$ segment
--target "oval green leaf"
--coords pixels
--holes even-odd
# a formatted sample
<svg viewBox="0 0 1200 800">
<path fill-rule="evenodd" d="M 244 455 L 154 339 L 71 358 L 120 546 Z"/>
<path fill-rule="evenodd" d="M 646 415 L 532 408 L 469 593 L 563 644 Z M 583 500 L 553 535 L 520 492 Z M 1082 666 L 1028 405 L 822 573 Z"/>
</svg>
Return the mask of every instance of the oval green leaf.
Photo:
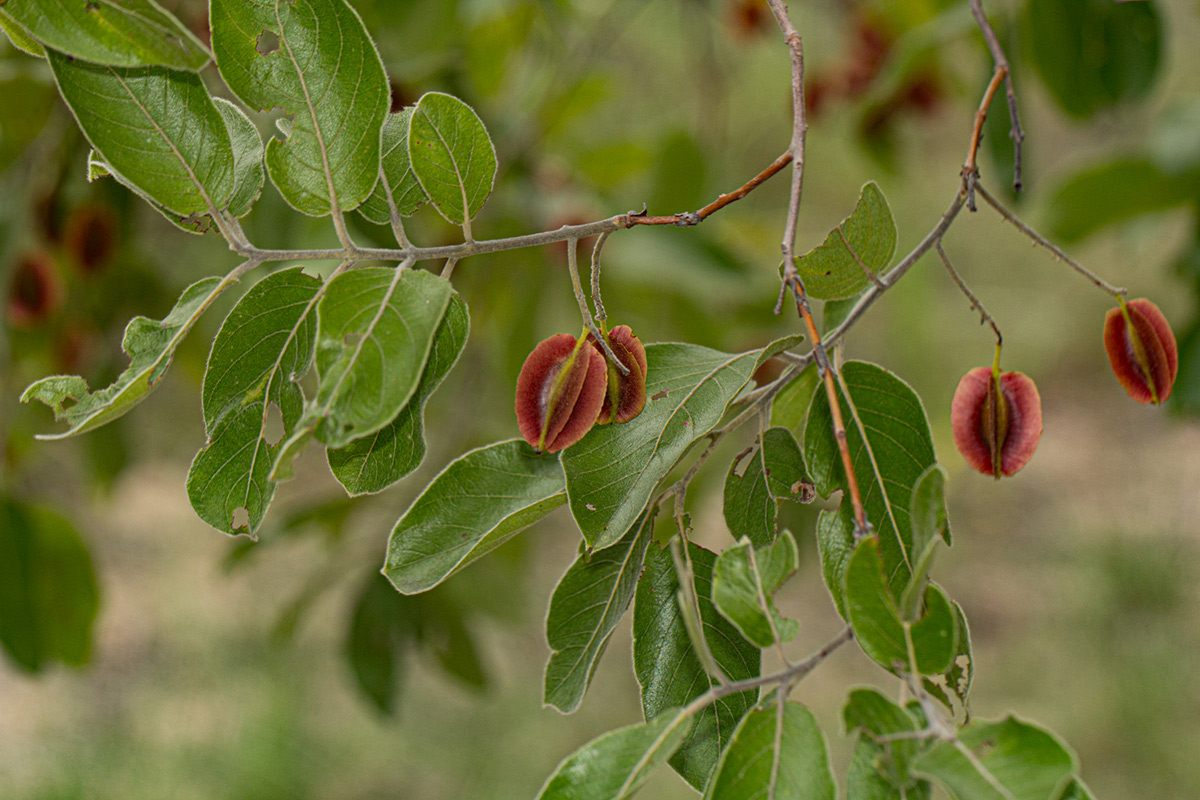
<svg viewBox="0 0 1200 800">
<path fill-rule="evenodd" d="M 746 715 L 733 733 L 705 795 L 705 800 L 756 800 L 767 796 L 767 786 L 774 786 L 773 800 L 835 800 L 837 793 L 826 741 L 812 712 L 798 703 L 787 702 L 780 706 L 754 711 Z"/>
<path fill-rule="evenodd" d="M 795 259 L 795 264 L 808 294 L 815 299 L 832 300 L 852 297 L 872 284 L 872 275 L 877 276 L 885 270 L 895 252 L 897 232 L 889 206 L 877 184 L 869 181 L 862 189 L 853 213 L 829 233 L 822 245 Z"/>
<path fill-rule="evenodd" d="M 477 558 L 485 555 L 565 502 L 565 487 L 558 459 L 536 453 L 522 440 L 508 440 L 470 451 L 449 464 L 429 485 L 394 526 L 389 539 L 384 573 L 403 594 L 426 592 Z"/>
<path fill-rule="evenodd" d="M 491 192 L 497 168 L 496 154 L 490 138 L 482 122 L 471 107 L 451 95 L 433 92 L 423 95 L 413 111 L 409 128 L 408 148 L 412 171 L 426 194 L 441 214 L 451 223 L 467 225 L 483 206 Z"/>
</svg>

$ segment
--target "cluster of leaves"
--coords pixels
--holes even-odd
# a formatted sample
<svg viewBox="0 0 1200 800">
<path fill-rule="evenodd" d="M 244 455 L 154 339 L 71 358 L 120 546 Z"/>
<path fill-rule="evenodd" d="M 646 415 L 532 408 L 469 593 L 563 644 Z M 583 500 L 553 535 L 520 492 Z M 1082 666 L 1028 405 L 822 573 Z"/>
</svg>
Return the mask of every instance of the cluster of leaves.
<svg viewBox="0 0 1200 800">
<path fill-rule="evenodd" d="M 929 797 L 935 781 L 957 798 L 1086 799 L 1073 755 L 1052 734 L 1020 720 L 968 721 L 967 704 L 975 669 L 964 611 L 929 576 L 939 542 L 950 544 L 943 483 L 922 401 L 902 379 L 876 364 L 852 361 L 838 367 L 839 409 L 868 527 L 856 524 L 831 408 L 792 336 L 737 354 L 674 341 L 646 345 L 646 407 L 626 424 L 597 427 L 562 453 L 542 455 L 517 438 L 479 447 L 449 462 L 394 524 L 382 572 L 402 596 L 421 595 L 565 504 L 584 541 L 549 600 L 544 701 L 565 713 L 579 708 L 611 635 L 630 607 L 644 722 L 607 733 L 567 757 L 544 784 L 542 798 L 627 797 L 664 763 L 710 798 L 836 796 L 825 738 L 810 710 L 788 699 L 789 690 L 820 658 L 764 675 L 761 651 L 791 641 L 799 630 L 772 599 L 799 565 L 795 537 L 776 522 L 779 502 L 846 495 L 818 516 L 815 531 L 826 586 L 847 632 L 870 659 L 903 681 L 909 702 L 897 703 L 871 688 L 851 692 L 844 709 L 845 726 L 859 738 L 847 781 L 851 797 Z M 189 285 L 163 320 L 133 319 L 122 342 L 131 364 L 109 387 L 93 392 L 80 376 L 51 376 L 30 386 L 21 399 L 42 401 L 70 428 L 55 438 L 88 432 L 122 416 L 154 390 L 197 318 L 247 271 L 272 257 L 248 243 L 239 225 L 269 181 L 297 212 L 331 218 L 344 246 L 342 266 L 324 280 L 292 267 L 272 272 L 246 291 L 225 319 L 211 346 L 201 393 L 207 441 L 192 463 L 186 490 L 199 517 L 224 533 L 255 535 L 296 455 L 314 441 L 325 447 L 330 470 L 351 496 L 381 491 L 413 471 L 425 457 L 423 409 L 466 347 L 470 312 L 447 279 L 417 269 L 400 220 L 428 202 L 472 242 L 471 224 L 491 192 L 498 161 L 483 122 L 462 100 L 436 92 L 393 114 L 383 64 L 361 20 L 345 0 L 210 0 L 211 56 L 230 93 L 253 111 L 282 110 L 267 144 L 241 105 L 213 96 L 197 72 L 211 58 L 205 45 L 153 1 L 71 7 L 11 0 L 0 8 L 0 25 L 16 45 L 48 61 L 60 91 L 90 143 L 89 175 L 115 178 L 187 232 L 217 231 L 248 261 L 228 274 Z M 851 215 L 796 265 L 814 299 L 827 301 L 831 321 L 892 264 L 898 234 L 880 188 L 868 183 Z M 391 703 L 393 651 L 405 642 L 439 640 L 445 653 L 468 651 L 457 616 L 421 599 L 405 602 L 375 581 L 363 593 L 351 640 L 360 681 L 384 707 Z M 689 541 L 684 504 L 688 481 L 668 482 L 687 458 L 750 419 L 762 422 L 752 449 L 729 465 L 724 486 L 724 517 L 734 543 L 718 553 Z M 394 229 L 400 249 L 392 267 L 358 267 L 342 214 L 353 212 Z M 67 541 L 58 523 L 6 505 L 37 542 Z M 791 365 L 778 380 L 757 387 L 752 380 L 768 360 L 782 356 Z M 677 530 L 656 537 L 660 507 L 675 500 Z M 50 644 L 45 657 L 76 658 L 69 645 Z M 27 563 L 39 551 L 29 546 L 12 563 Z"/>
</svg>

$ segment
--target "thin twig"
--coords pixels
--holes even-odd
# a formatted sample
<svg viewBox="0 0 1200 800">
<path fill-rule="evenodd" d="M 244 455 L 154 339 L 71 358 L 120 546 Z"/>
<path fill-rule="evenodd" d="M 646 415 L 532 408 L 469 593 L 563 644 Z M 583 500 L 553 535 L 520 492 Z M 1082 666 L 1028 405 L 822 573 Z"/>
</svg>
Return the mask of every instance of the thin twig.
<svg viewBox="0 0 1200 800">
<path fill-rule="evenodd" d="M 1000 215 L 1033 241 L 1051 251 L 1054 256 L 1065 263 L 1092 282 L 1096 286 L 1114 297 L 1124 297 L 1127 293 L 1126 288 L 1113 286 L 1080 264 L 1068 255 L 1061 249 L 1025 223 L 1005 207 L 992 195 L 986 191 L 982 185 L 977 185 L 977 190 L 987 203 L 993 207 Z"/>
<path fill-rule="evenodd" d="M 721 194 L 712 202 L 696 211 L 662 216 L 630 215 L 634 225 L 671 225 L 679 227 L 693 227 L 717 211 L 743 198 L 760 185 L 780 171 L 793 160 L 792 150 L 789 149 L 758 174 L 734 191 Z"/>
<path fill-rule="evenodd" d="M 942 246 L 941 239 L 935 243 L 935 249 L 954 282 L 970 301 L 972 309 L 977 311 L 981 314 L 980 324 L 988 323 L 994 331 L 997 341 L 997 346 L 1002 345 L 1002 335 L 994 319 L 986 310 L 981 302 L 968 286 L 953 266 Z"/>
<path fill-rule="evenodd" d="M 590 266 L 591 297 L 595 310 L 595 319 L 603 329 L 607 316 L 602 302 L 600 288 L 600 255 L 604 245 L 612 232 L 606 231 L 598 236 L 592 250 Z"/>
<path fill-rule="evenodd" d="M 1023 186 L 1022 173 L 1022 147 L 1024 135 L 1019 118 L 1017 103 L 1010 66 L 997 36 L 983 10 L 981 0 L 970 0 L 970 7 L 993 58 L 997 75 L 1003 70 L 1010 121 L 1010 137 L 1013 141 L 1014 153 L 1014 167 L 1013 188 L 1015 192 L 1020 192 Z"/>
<path fill-rule="evenodd" d="M 440 277 L 449 281 L 452 276 L 455 267 L 459 259 L 457 258 L 447 258 L 440 273 Z"/>
<path fill-rule="evenodd" d="M 989 83 L 976 113 L 967 155 L 961 173 L 966 188 L 968 209 L 973 212 L 976 210 L 974 195 L 975 186 L 979 176 L 979 172 L 976 159 L 983 128 L 993 97 L 1001 82 L 1008 74 L 1008 67 L 998 65 Z"/>
<path fill-rule="evenodd" d="M 578 273 L 576 252 L 578 240 L 572 239 L 567 242 L 568 268 L 574 292 L 580 311 L 584 325 L 611 363 L 623 374 L 628 375 L 629 367 L 622 363 L 612 350 L 606 337 L 599 331 L 588 307 Z"/>
</svg>

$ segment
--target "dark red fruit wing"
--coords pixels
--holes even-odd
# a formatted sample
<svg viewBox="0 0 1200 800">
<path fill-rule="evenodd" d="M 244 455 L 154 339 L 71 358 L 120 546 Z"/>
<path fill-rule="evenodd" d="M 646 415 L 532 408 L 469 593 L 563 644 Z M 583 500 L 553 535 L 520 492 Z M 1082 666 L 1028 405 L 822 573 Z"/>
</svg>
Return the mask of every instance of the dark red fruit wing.
<svg viewBox="0 0 1200 800">
<path fill-rule="evenodd" d="M 1160 399 L 1165 400 L 1169 397 L 1178 369 L 1178 349 L 1174 334 L 1167 320 L 1158 307 L 1152 302 L 1144 298 L 1132 300 L 1127 304 L 1131 311 L 1135 311 L 1145 318 L 1154 330 L 1164 349 L 1168 368 L 1169 380 L 1165 390 L 1160 390 Z"/>
<path fill-rule="evenodd" d="M 583 347 L 576 358 L 576 364 L 586 366 L 586 372 L 579 366 L 573 372 L 582 375 L 577 393 L 568 415 L 559 431 L 553 437 L 547 436 L 545 452 L 553 453 L 570 446 L 580 440 L 595 425 L 604 400 L 607 387 L 607 363 L 603 355 L 591 347 Z"/>
<path fill-rule="evenodd" d="M 1170 357 L 1155 325 L 1132 301 L 1127 306 L 1134 335 L 1140 343 L 1146 359 L 1145 369 L 1140 362 L 1135 345 L 1130 335 L 1130 329 L 1119 309 L 1111 309 L 1106 316 L 1104 336 L 1105 348 L 1115 375 L 1130 397 L 1143 405 L 1156 402 L 1147 377 L 1147 370 L 1153 379 L 1159 403 L 1169 397 L 1178 363 L 1173 334 L 1169 338 L 1174 358 Z M 1161 318 L 1161 313 L 1155 314 L 1149 315 Z"/>
<path fill-rule="evenodd" d="M 971 468 L 986 475 L 994 475 L 992 455 L 983 432 L 982 415 L 991 375 L 991 368 L 980 367 L 971 370 L 962 377 L 954 393 L 951 410 L 952 431 L 956 448 Z"/>
<path fill-rule="evenodd" d="M 1007 401 L 1009 413 L 1008 428 L 1001 455 L 1001 475 L 1011 476 L 1021 469 L 1030 459 L 1036 449 L 1043 431 L 1040 395 L 1033 380 L 1021 373 L 1002 373 L 1000 380 L 1001 391 Z"/>
<path fill-rule="evenodd" d="M 603 424 L 612 421 L 619 423 L 627 422 L 640 414 L 645 405 L 647 364 L 644 346 L 627 325 L 614 328 L 609 334 L 609 344 L 620 361 L 630 370 L 625 376 L 610 366 L 609 389 L 598 423 Z"/>
<path fill-rule="evenodd" d="M 545 441 L 551 441 L 566 423 L 569 410 L 582 385 L 588 362 L 576 358 L 576 365 L 584 367 L 585 371 L 573 383 L 567 375 L 559 391 L 560 418 L 557 422 L 555 431 L 548 429 L 551 422 L 548 405 L 549 396 L 559 374 L 574 350 L 577 340 L 569 334 L 558 334 L 540 342 L 525 360 L 517 381 L 515 409 L 521 434 L 530 445 L 537 449 L 545 436 Z"/>
</svg>

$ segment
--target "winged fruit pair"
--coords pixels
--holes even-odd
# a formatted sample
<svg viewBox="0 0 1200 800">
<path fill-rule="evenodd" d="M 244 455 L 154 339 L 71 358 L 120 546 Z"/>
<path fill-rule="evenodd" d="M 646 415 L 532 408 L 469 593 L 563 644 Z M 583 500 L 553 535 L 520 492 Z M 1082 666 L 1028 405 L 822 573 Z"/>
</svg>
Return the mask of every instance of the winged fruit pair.
<svg viewBox="0 0 1200 800">
<path fill-rule="evenodd" d="M 1028 462 L 1036 448 L 1042 432 L 1040 396 L 1032 379 L 1019 372 L 1000 373 L 998 366 L 974 368 L 961 379 L 952 400 L 951 419 L 955 445 L 972 469 L 996 477 L 1013 475 Z M 1178 352 L 1175 338 L 1165 317 L 1155 304 L 1145 299 L 1135 299 L 1109 311 L 1105 319 L 1104 344 L 1114 373 L 1131 398 L 1143 404 L 1160 404 L 1169 398 L 1178 370 Z"/>
<path fill-rule="evenodd" d="M 540 342 L 525 360 L 517 381 L 515 408 L 521 435 L 537 451 L 554 453 L 576 443 L 595 425 L 629 421 L 641 413 L 646 401 L 647 360 L 644 346 L 628 326 L 621 325 L 604 334 L 610 349 L 627 371 L 623 373 L 607 359 L 594 338 L 588 334 L 577 339 L 569 334 L 558 334 Z"/>
</svg>

